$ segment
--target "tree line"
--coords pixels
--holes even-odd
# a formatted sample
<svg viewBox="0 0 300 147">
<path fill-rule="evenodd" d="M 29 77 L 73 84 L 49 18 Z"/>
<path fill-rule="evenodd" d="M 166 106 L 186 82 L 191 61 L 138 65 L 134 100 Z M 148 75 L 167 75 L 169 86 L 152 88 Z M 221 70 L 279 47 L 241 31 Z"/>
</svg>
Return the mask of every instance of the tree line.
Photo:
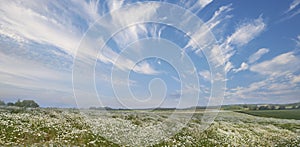
<svg viewBox="0 0 300 147">
<path fill-rule="evenodd" d="M 294 109 L 300 109 L 300 102 L 296 103 L 284 104 L 243 104 L 227 105 L 223 105 L 221 108 L 224 110 L 277 110 Z"/>
<path fill-rule="evenodd" d="M 12 102 L 5 103 L 4 101 L 0 100 L 0 106 L 13 106 L 31 108 L 36 108 L 40 106 L 33 100 L 21 100 L 23 101 L 19 100 L 14 103 Z"/>
<path fill-rule="evenodd" d="M 260 106 L 254 105 L 256 106 L 245 106 L 248 107 L 249 110 L 278 110 L 293 109 L 300 109 L 300 105 L 298 106 L 295 105 L 288 108 L 286 106 L 282 105 L 277 106 L 273 105 L 264 105 Z"/>
</svg>

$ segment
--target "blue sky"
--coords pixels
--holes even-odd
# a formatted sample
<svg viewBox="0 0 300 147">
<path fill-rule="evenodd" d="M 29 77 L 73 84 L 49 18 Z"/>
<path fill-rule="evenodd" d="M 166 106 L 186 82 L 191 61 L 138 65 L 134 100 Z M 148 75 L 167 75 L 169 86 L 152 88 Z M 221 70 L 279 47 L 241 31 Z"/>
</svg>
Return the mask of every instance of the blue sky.
<svg viewBox="0 0 300 147">
<path fill-rule="evenodd" d="M 27 1 L 11 1 L 0 2 L 0 99 L 7 102 L 19 99 L 35 99 L 41 106 L 68 107 L 83 107 L 104 105 L 118 108 L 127 106 L 136 108 L 145 107 L 176 107 L 180 101 L 182 107 L 198 105 L 207 105 L 212 95 L 211 90 L 214 84 L 218 86 L 218 81 L 222 84 L 226 83 L 223 104 L 252 103 L 290 103 L 299 101 L 300 87 L 300 0 L 283 0 L 263 1 L 259 0 L 233 1 L 200 0 L 162 1 L 156 4 L 149 1 L 121 1 L 117 0 L 97 1 L 92 0 L 80 1 L 41 1 L 37 0 Z M 146 20 L 154 20 L 159 18 L 166 19 L 170 18 L 180 26 L 187 26 L 191 29 L 204 26 L 209 33 L 204 30 L 195 30 L 187 33 L 172 25 L 155 22 L 142 22 Z M 104 48 L 96 46 L 104 42 L 98 34 L 114 33 L 108 39 Z M 203 21 L 192 25 L 188 16 L 192 13 Z M 219 61 L 223 70 L 211 71 L 217 64 L 211 63 L 213 58 Z M 221 52 L 214 52 L 212 45 L 205 47 L 210 38 Z M 177 14 L 179 7 L 186 10 L 188 14 Z M 171 4 L 173 9 L 165 9 L 164 4 Z M 165 12 L 170 12 L 173 16 L 164 16 Z M 218 77 L 217 71 L 225 75 Z M 129 25 L 129 22 L 138 22 Z M 194 99 L 195 95 L 200 99 Z M 196 39 L 196 43 L 191 40 Z M 154 55 L 145 57 L 149 54 Z"/>
</svg>

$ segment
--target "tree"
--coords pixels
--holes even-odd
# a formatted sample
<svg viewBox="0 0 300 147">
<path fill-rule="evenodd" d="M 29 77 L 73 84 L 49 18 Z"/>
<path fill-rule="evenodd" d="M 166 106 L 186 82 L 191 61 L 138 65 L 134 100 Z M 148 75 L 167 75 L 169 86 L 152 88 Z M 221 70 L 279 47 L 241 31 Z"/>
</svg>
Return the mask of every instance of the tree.
<svg viewBox="0 0 300 147">
<path fill-rule="evenodd" d="M 244 109 L 249 107 L 247 106 L 249 105 L 244 104 L 246 105 L 243 105 L 243 107 Z"/>
<path fill-rule="evenodd" d="M 10 102 L 9 103 L 8 101 L 7 106 L 14 106 L 14 103 Z"/>
<path fill-rule="evenodd" d="M 0 106 L 6 105 L 5 104 L 5 102 L 1 100 L 0 101 Z"/>
<path fill-rule="evenodd" d="M 275 110 L 276 108 L 273 104 L 270 108 L 271 110 Z"/>
<path fill-rule="evenodd" d="M 18 99 L 17 103 L 16 101 L 14 105 L 14 106 L 21 107 L 22 107 L 22 102 Z"/>
<path fill-rule="evenodd" d="M 279 106 L 279 110 L 283 110 L 286 109 L 285 106 L 281 105 L 283 106 Z"/>
<path fill-rule="evenodd" d="M 22 107 L 28 107 L 35 108 L 40 106 L 35 102 L 36 101 L 31 100 L 23 100 L 21 103 Z"/>
<path fill-rule="evenodd" d="M 257 105 L 251 105 L 253 106 L 249 106 L 249 110 L 257 110 L 258 106 L 257 108 Z"/>
<path fill-rule="evenodd" d="M 262 110 L 268 110 L 268 106 L 261 106 L 257 109 Z"/>
<path fill-rule="evenodd" d="M 32 100 L 24 100 L 22 101 L 18 100 L 14 105 L 14 106 L 23 107 L 28 107 L 35 108 L 40 106 L 34 101 Z"/>
</svg>

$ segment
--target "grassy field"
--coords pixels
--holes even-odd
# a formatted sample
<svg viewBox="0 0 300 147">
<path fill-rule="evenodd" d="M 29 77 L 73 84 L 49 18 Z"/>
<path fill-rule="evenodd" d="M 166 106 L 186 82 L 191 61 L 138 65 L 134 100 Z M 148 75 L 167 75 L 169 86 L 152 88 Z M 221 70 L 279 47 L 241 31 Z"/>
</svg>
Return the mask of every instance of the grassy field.
<svg viewBox="0 0 300 147">
<path fill-rule="evenodd" d="M 153 113 L 141 111 L 112 111 L 106 112 L 94 110 L 58 109 L 48 109 L 40 108 L 34 109 L 4 108 L 0 108 L 0 146 L 300 146 L 300 120 L 257 117 L 246 114 L 229 111 L 213 112 L 209 112 L 217 115 L 213 122 L 204 131 L 200 129 L 205 125 L 200 119 L 205 115 L 200 111 L 195 112 L 187 123 L 183 123 L 186 115 L 191 111 L 181 111 L 177 114 L 184 117 L 177 117 L 178 121 L 166 121 L 173 115 L 168 111 L 160 111 L 157 113 Z M 172 129 L 178 127 L 182 127 L 177 133 L 168 135 L 168 127 Z M 165 125 L 161 125 L 167 122 L 169 122 Z"/>
<path fill-rule="evenodd" d="M 292 109 L 290 110 L 253 110 L 241 111 L 237 111 L 239 112 L 248 114 L 256 116 L 265 117 L 279 118 L 284 119 L 293 119 L 300 120 L 300 109 Z"/>
</svg>

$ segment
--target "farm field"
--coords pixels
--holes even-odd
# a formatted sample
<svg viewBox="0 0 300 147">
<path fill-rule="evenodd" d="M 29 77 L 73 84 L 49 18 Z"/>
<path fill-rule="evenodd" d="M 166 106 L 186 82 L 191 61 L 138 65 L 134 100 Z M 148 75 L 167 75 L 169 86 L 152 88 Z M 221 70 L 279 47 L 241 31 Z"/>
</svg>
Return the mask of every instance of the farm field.
<svg viewBox="0 0 300 147">
<path fill-rule="evenodd" d="M 156 113 L 137 111 L 112 111 L 106 112 L 94 110 L 58 109 L 43 108 L 31 109 L 7 108 L 0 108 L 0 146 L 20 146 L 24 145 L 33 146 L 47 146 L 51 145 L 58 146 L 63 146 L 67 145 L 76 146 L 167 146 L 300 146 L 300 120 L 286 119 L 268 118 L 253 116 L 246 114 L 229 111 L 223 111 L 219 112 L 213 123 L 204 131 L 200 129 L 202 125 L 201 118 L 204 114 L 200 111 L 194 114 L 187 124 L 180 123 L 186 117 L 179 117 L 178 122 L 168 125 L 174 127 L 182 127 L 179 132 L 173 135 L 166 135 L 162 133 L 163 128 L 156 127 L 170 117 L 170 111 L 166 112 L 160 111 Z M 183 116 L 192 112 L 186 111 L 179 114 Z"/>
<path fill-rule="evenodd" d="M 239 112 L 248 114 L 256 116 L 267 117 L 277 118 L 288 119 L 293 119 L 300 120 L 300 109 L 293 109 L 289 110 L 255 110 L 239 111 Z"/>
</svg>

